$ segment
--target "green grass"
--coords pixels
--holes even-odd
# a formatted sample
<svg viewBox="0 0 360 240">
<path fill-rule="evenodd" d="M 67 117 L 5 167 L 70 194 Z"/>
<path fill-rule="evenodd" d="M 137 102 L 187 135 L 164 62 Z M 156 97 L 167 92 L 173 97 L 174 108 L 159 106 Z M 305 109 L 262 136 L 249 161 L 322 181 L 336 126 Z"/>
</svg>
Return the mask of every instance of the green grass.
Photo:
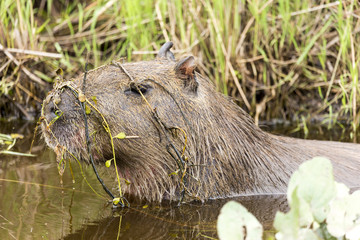
<svg viewBox="0 0 360 240">
<path fill-rule="evenodd" d="M 55 70 L 60 67 L 64 70 L 66 78 L 71 78 L 82 72 L 86 59 L 86 54 L 90 53 L 89 63 L 95 67 L 125 56 L 129 62 L 153 58 L 160 45 L 169 40 L 174 41 L 174 48 L 177 58 L 183 55 L 192 54 L 197 57 L 199 71 L 213 80 L 218 90 L 238 100 L 240 105 L 259 120 L 269 120 L 275 118 L 294 120 L 295 116 L 304 124 L 315 118 L 329 125 L 348 123 L 355 130 L 359 127 L 360 110 L 359 64 L 360 54 L 359 13 L 360 9 L 358 1 L 323 1 L 320 5 L 318 1 L 262 0 L 240 0 L 218 1 L 203 0 L 181 1 L 126 0 L 122 1 L 108 0 L 90 2 L 61 0 L 52 1 L 2 0 L 0 4 L 0 42 L 4 47 L 42 51 L 50 53 L 60 53 L 62 57 L 58 58 L 11 53 L 23 66 L 36 72 L 38 77 L 45 82 L 55 78 Z M 36 81 L 18 81 L 20 74 L 22 79 L 31 79 L 12 62 L 7 64 L 9 58 L 0 51 L 0 79 L 0 98 L 9 95 L 25 108 L 30 104 L 24 100 L 30 96 L 18 87 L 19 83 L 39 98 L 44 96 Z"/>
</svg>

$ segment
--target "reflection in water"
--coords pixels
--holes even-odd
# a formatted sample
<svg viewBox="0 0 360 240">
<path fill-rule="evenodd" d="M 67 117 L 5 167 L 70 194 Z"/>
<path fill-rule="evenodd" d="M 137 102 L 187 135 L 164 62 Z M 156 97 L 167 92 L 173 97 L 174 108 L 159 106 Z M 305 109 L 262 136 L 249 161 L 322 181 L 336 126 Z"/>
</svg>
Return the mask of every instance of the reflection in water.
<svg viewBox="0 0 360 240">
<path fill-rule="evenodd" d="M 62 179 L 62 184 L 57 169 L 56 161 L 52 152 L 47 151 L 37 159 L 28 159 L 16 157 L 1 156 L 0 191 L 1 196 L 0 203 L 0 221 L 1 225 L 0 232 L 0 239 L 39 239 L 42 237 L 49 239 L 58 239 L 79 227 L 88 220 L 96 219 L 104 209 L 104 200 L 94 197 L 80 177 L 76 178 L 76 183 L 72 185 L 72 180 L 70 174 L 65 174 Z"/>
<path fill-rule="evenodd" d="M 73 234 L 68 235 L 65 239 L 78 239 L 83 236 L 86 239 L 115 239 L 119 231 L 119 221 L 121 218 L 121 228 L 120 235 L 121 239 L 192 239 L 208 237 L 216 238 L 216 220 L 221 208 L 230 199 L 211 201 L 205 204 L 184 204 L 179 207 L 174 206 L 160 207 L 155 206 L 144 209 L 141 206 L 137 207 L 133 207 L 116 212 L 120 216 L 104 218 L 84 227 Z M 277 210 L 287 211 L 286 198 L 283 194 L 276 196 L 250 196 L 233 199 L 240 202 L 262 222 L 266 229 L 270 229 L 273 218 Z"/>
<path fill-rule="evenodd" d="M 113 211 L 105 199 L 98 196 L 92 192 L 81 175 L 80 169 L 77 163 L 73 161 L 71 163 L 75 178 L 73 183 L 68 162 L 63 177 L 59 176 L 54 153 L 44 147 L 43 143 L 35 143 L 35 158 L 0 155 L 0 239 L 116 239 L 119 232 L 120 239 L 203 239 L 207 237 L 217 237 L 216 230 L 216 222 L 220 209 L 230 199 L 210 201 L 204 204 L 198 203 L 192 203 L 184 204 L 179 207 L 174 204 L 155 205 L 144 208 L 145 203 L 133 202 L 131 208 Z M 282 195 L 263 196 L 251 196 L 236 198 L 264 224 L 265 229 L 271 229 L 272 221 L 277 210 L 286 211 L 286 196 Z M 31 141 L 34 125 L 27 123 L 14 123 L 8 124 L 0 123 L 0 133 L 20 133 L 27 137 L 16 144 L 14 151 L 27 152 Z M 105 195 L 90 166 L 82 164 L 85 177 L 98 193 Z M 116 184 L 114 176 L 108 169 L 100 168 L 100 174 L 108 186 L 115 188 Z M 323 135 L 317 135 L 309 138 L 318 138 Z M 312 134 L 318 131 L 313 130 Z M 333 133 L 332 136 L 339 136 Z M 349 136 L 345 132 L 344 136 Z"/>
</svg>

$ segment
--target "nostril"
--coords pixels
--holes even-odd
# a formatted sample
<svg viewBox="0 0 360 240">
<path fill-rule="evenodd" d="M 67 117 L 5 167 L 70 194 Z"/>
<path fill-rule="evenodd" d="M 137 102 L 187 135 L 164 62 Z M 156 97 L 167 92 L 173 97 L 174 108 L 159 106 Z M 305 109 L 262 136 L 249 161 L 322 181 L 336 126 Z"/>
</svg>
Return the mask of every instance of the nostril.
<svg viewBox="0 0 360 240">
<path fill-rule="evenodd" d="M 57 112 L 58 110 L 53 102 L 54 101 L 50 101 L 45 107 L 44 116 L 48 123 L 50 123 L 53 119 L 57 117 Z"/>
<path fill-rule="evenodd" d="M 57 112 L 56 111 L 56 108 L 53 106 L 50 107 L 50 112 L 53 113 Z"/>
</svg>

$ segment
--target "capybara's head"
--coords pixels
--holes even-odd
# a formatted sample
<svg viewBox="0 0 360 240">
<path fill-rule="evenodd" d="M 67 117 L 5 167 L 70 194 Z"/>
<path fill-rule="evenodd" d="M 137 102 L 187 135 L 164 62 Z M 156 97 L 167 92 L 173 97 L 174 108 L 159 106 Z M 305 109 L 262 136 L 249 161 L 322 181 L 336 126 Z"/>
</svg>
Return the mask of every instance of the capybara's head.
<svg viewBox="0 0 360 240">
<path fill-rule="evenodd" d="M 191 56 L 176 62 L 170 50 L 172 43 L 166 43 L 160 50 L 158 57 L 154 60 L 131 63 L 114 62 L 87 72 L 74 80 L 58 82 L 44 101 L 42 115 L 42 131 L 46 142 L 58 154 L 72 155 L 85 161 L 89 160 L 85 134 L 85 111 L 87 120 L 92 151 L 95 161 L 100 164 L 115 157 L 121 178 L 125 179 L 131 183 L 122 185 L 127 193 L 151 200 L 160 201 L 165 198 L 172 200 L 179 199 L 183 192 L 188 197 L 203 199 L 228 196 L 236 192 L 258 187 L 249 181 L 254 171 L 246 167 L 247 163 L 243 164 L 235 161 L 242 161 L 238 156 L 250 156 L 252 152 L 257 151 L 257 147 L 244 146 L 244 142 L 253 142 L 260 138 L 267 145 L 266 135 L 254 129 L 252 121 L 246 114 L 231 101 L 220 93 L 216 92 L 210 81 L 195 71 L 195 59 Z M 115 136 L 120 133 L 128 137 L 120 139 Z M 82 102 L 86 103 L 83 111 Z"/>
</svg>

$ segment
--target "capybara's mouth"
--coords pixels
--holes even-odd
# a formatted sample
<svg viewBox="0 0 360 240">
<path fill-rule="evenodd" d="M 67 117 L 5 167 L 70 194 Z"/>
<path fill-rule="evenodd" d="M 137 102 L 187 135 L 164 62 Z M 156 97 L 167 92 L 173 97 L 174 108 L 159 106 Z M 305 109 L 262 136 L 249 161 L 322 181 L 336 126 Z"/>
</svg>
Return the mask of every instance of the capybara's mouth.
<svg viewBox="0 0 360 240">
<path fill-rule="evenodd" d="M 81 128 L 73 129 L 70 119 L 67 124 L 60 123 L 60 119 L 59 122 L 54 122 L 50 124 L 45 121 L 43 121 L 41 125 L 42 131 L 43 136 L 47 144 L 53 149 L 61 148 L 67 153 L 71 153 L 71 155 L 77 155 L 81 152 L 85 145 L 84 133 L 81 130 Z"/>
<path fill-rule="evenodd" d="M 78 98 L 78 89 L 77 91 L 75 85 L 71 80 L 66 82 L 56 83 L 54 88 L 48 95 L 44 101 L 41 114 L 41 121 L 42 119 L 41 127 L 45 141 L 53 149 L 61 147 L 61 148 L 70 153 L 75 154 L 83 150 L 85 143 L 85 135 L 82 127 L 84 124 L 79 117 L 81 114 L 80 102 Z"/>
</svg>

